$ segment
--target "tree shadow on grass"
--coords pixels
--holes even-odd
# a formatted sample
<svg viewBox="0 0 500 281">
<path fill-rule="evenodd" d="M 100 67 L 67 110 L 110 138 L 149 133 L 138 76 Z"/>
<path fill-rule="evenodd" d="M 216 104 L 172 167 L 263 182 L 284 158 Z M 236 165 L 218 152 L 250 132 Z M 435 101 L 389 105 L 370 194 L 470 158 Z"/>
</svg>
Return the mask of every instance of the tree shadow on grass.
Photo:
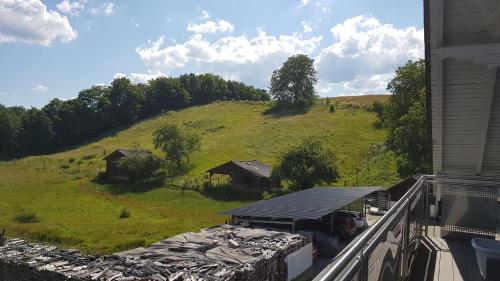
<svg viewBox="0 0 500 281">
<path fill-rule="evenodd" d="M 128 182 L 124 180 L 106 179 L 100 179 L 96 178 L 91 181 L 94 183 L 105 187 L 107 191 L 114 195 L 119 195 L 129 193 L 144 193 L 164 186 L 164 182 L 154 181 L 142 182 L 134 183 Z"/>
<path fill-rule="evenodd" d="M 262 199 L 262 195 L 258 193 L 254 192 L 246 192 L 236 191 L 232 189 L 229 185 L 220 185 L 218 186 L 205 186 L 200 194 L 208 198 L 213 199 L 219 201 L 231 201 L 252 202 L 257 201 Z"/>
<path fill-rule="evenodd" d="M 310 110 L 312 106 L 294 105 L 296 104 L 288 105 L 278 103 L 274 103 L 267 109 L 262 113 L 273 118 L 279 118 L 298 115 L 302 115 L 305 114 Z"/>
</svg>

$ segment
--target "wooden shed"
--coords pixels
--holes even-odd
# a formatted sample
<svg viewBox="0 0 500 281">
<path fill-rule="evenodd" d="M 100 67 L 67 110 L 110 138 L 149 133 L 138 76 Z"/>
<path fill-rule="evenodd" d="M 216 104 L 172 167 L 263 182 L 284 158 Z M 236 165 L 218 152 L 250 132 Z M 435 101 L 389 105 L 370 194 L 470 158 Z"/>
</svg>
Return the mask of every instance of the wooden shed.
<svg viewBox="0 0 500 281">
<path fill-rule="evenodd" d="M 270 183 L 271 167 L 257 160 L 238 161 L 232 160 L 208 170 L 207 171 L 211 177 L 216 174 L 228 175 L 231 179 L 231 187 L 236 190 L 256 192 L 260 192 L 271 189 Z"/>
<path fill-rule="evenodd" d="M 106 162 L 106 176 L 110 178 L 115 178 L 128 177 L 129 171 L 118 168 L 118 160 L 124 157 L 129 156 L 140 154 L 146 152 L 141 150 L 135 149 L 117 149 L 103 158 Z"/>
</svg>

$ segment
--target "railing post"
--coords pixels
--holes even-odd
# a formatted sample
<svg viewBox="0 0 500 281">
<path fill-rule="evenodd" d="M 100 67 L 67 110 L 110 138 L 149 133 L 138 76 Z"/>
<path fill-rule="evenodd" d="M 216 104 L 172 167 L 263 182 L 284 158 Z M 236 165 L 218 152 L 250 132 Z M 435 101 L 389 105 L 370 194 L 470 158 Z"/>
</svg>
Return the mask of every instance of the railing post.
<svg viewBox="0 0 500 281">
<path fill-rule="evenodd" d="M 407 205 L 405 209 L 405 217 L 406 223 L 404 227 L 403 236 L 403 243 L 402 260 L 403 264 L 402 265 L 402 269 L 401 280 L 406 280 L 408 273 L 408 261 L 409 257 L 408 254 L 409 240 L 410 220 L 410 216 L 411 200 L 409 200 Z"/>
<path fill-rule="evenodd" d="M 361 249 L 360 254 L 360 258 L 362 263 L 361 265 L 360 276 L 361 274 L 359 281 L 367 281 L 368 279 L 368 258 L 366 254 L 365 253 L 365 249 Z"/>
<path fill-rule="evenodd" d="M 430 206 L 429 189 L 429 185 L 430 185 L 429 181 L 426 180 L 425 182 L 425 186 L 424 191 L 425 195 L 424 216 L 424 221 L 423 219 L 424 227 L 424 235 L 427 236 L 428 236 L 428 228 L 430 212 Z"/>
</svg>

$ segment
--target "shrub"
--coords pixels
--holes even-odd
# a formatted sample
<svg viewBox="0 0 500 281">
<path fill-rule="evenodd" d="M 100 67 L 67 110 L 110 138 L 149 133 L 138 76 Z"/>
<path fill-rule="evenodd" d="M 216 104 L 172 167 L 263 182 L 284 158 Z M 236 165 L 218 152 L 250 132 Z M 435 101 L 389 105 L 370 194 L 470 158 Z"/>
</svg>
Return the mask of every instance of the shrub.
<svg viewBox="0 0 500 281">
<path fill-rule="evenodd" d="M 68 161 L 70 164 L 76 161 L 75 160 L 74 158 L 70 158 Z"/>
<path fill-rule="evenodd" d="M 150 179 L 155 175 L 156 171 L 160 168 L 161 164 L 161 160 L 148 151 L 137 151 L 137 153 L 132 155 L 125 156 L 119 160 L 117 165 L 120 169 L 128 172 L 128 177 L 130 182 L 142 182 Z"/>
<path fill-rule="evenodd" d="M 68 169 L 71 167 L 69 165 L 63 164 L 65 165 L 61 165 L 61 169 Z"/>
<path fill-rule="evenodd" d="M 36 223 L 40 221 L 38 217 L 35 213 L 22 213 L 17 215 L 16 214 L 15 221 L 16 221 L 20 223 Z"/>
<path fill-rule="evenodd" d="M 131 215 L 129 211 L 125 208 L 123 208 L 120 213 L 120 214 L 119 218 L 122 219 L 129 218 Z"/>
<path fill-rule="evenodd" d="M 266 199 L 264 200 L 270 199 L 272 198 L 272 194 L 268 193 L 270 192 L 264 191 L 262 194 L 262 199 Z"/>
<path fill-rule="evenodd" d="M 334 105 L 332 104 L 330 104 L 329 109 L 330 113 L 336 112 L 334 111 L 336 110 Z"/>
</svg>

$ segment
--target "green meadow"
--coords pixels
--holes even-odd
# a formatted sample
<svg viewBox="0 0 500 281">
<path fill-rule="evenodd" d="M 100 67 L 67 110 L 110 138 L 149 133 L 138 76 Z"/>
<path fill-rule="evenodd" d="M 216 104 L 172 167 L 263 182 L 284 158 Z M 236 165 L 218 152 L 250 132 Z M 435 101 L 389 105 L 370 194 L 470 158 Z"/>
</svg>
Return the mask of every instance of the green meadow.
<svg viewBox="0 0 500 281">
<path fill-rule="evenodd" d="M 30 157 L 7 162 L 0 162 L 0 229 L 5 228 L 9 237 L 22 237 L 36 241 L 49 242 L 95 254 L 106 254 L 148 244 L 183 232 L 194 231 L 217 224 L 224 223 L 227 217 L 219 215 L 221 211 L 247 204 L 252 201 L 241 196 L 216 196 L 182 187 L 187 185 L 201 185 L 206 179 L 204 170 L 232 159 L 238 160 L 257 159 L 272 165 L 282 152 L 309 136 L 317 138 L 336 153 L 341 179 L 331 186 L 387 186 L 399 180 L 396 170 L 395 156 L 382 145 L 386 139 L 386 131 L 379 126 L 376 115 L 364 109 L 376 100 L 386 99 L 380 96 L 358 97 L 331 98 L 328 105 L 323 99 L 307 113 L 263 114 L 270 105 L 265 103 L 237 102 L 216 103 L 163 114 L 109 134 L 97 140 L 55 154 Z M 115 149 L 139 147 L 149 149 L 160 155 L 152 146 L 152 134 L 160 125 L 171 123 L 180 125 L 183 129 L 198 133 L 202 138 L 201 150 L 192 156 L 190 173 L 162 186 L 135 186 L 124 184 L 101 184 L 95 181 L 97 174 L 105 169 L 105 162 L 101 159 Z M 130 218 L 119 218 L 123 209 L 129 210 Z M 335 104 L 335 111 L 331 113 L 329 104 Z"/>
</svg>

